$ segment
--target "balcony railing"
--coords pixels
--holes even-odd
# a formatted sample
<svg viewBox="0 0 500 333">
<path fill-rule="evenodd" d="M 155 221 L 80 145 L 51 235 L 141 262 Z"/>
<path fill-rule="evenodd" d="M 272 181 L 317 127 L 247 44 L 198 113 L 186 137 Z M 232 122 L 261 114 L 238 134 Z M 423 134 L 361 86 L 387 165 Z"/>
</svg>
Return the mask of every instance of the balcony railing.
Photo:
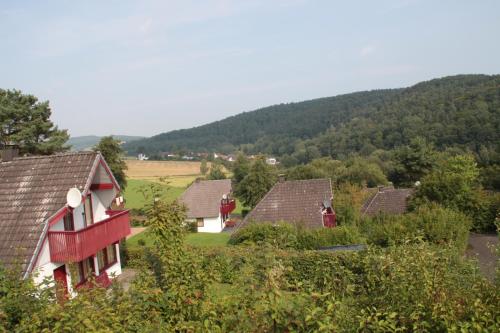
<svg viewBox="0 0 500 333">
<path fill-rule="evenodd" d="M 231 213 L 236 207 L 236 203 L 234 199 L 232 199 L 225 203 L 221 203 L 221 205 L 220 210 L 222 215 L 227 215 Z"/>
<path fill-rule="evenodd" d="M 130 234 L 129 213 L 128 211 L 117 211 L 107 212 L 110 217 L 77 231 L 48 231 L 48 237 L 51 261 L 54 262 L 78 262 L 96 253 L 107 246 L 116 242 Z"/>
<path fill-rule="evenodd" d="M 323 223 L 325 227 L 331 228 L 336 227 L 336 215 L 333 213 L 325 213 L 327 214 L 323 214 Z"/>
</svg>

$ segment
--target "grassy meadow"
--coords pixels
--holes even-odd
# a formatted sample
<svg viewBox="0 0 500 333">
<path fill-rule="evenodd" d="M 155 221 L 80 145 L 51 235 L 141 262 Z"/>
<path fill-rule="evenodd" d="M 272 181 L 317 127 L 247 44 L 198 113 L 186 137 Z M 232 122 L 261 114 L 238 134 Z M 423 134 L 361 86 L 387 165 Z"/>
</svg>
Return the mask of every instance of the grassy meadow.
<svg viewBox="0 0 500 333">
<path fill-rule="evenodd" d="M 126 160 L 127 168 L 126 173 L 128 184 L 124 192 L 124 197 L 126 201 L 126 207 L 129 209 L 139 209 L 144 208 L 145 200 L 141 190 L 154 182 L 162 184 L 163 190 L 163 199 L 170 200 L 174 200 L 180 196 L 184 191 L 196 178 L 201 176 L 200 171 L 200 162 L 182 161 L 150 161 Z"/>
</svg>

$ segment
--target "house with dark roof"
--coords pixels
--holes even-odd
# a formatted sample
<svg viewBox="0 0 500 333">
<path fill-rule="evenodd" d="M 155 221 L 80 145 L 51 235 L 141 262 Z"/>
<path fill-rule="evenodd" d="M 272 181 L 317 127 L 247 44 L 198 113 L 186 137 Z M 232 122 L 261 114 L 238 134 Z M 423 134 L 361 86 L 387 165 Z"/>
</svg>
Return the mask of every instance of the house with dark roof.
<svg viewBox="0 0 500 333">
<path fill-rule="evenodd" d="M 336 227 L 336 222 L 335 213 L 331 204 L 333 197 L 330 179 L 312 179 L 310 180 L 281 181 L 276 184 L 244 219 L 237 227 L 240 228 L 252 223 L 270 223 L 275 224 L 279 222 L 284 222 L 302 226 L 308 228 Z"/>
<path fill-rule="evenodd" d="M 119 195 L 120 188 L 102 155 L 94 152 L 67 153 L 48 156 L 16 157 L 12 152 L 3 152 L 0 165 L 0 262 L 5 266 L 15 266 L 21 269 L 24 278 L 33 277 L 35 283 L 40 283 L 48 277 L 64 288 L 65 293 L 74 294 L 76 288 L 87 284 L 88 279 L 93 275 L 98 283 L 107 286 L 113 277 L 121 274 L 121 268 L 118 242 L 130 233 L 129 218 L 128 211 L 110 210 L 111 205 Z M 71 205 L 68 198 L 70 191 L 73 195 Z"/>
<path fill-rule="evenodd" d="M 187 222 L 197 222 L 198 232 L 204 232 L 217 233 L 222 231 L 225 227 L 231 212 L 236 208 L 236 204 L 235 200 L 231 198 L 232 190 L 231 179 L 225 179 L 223 180 L 196 180 L 181 196 L 179 201 L 187 207 Z"/>
<path fill-rule="evenodd" d="M 389 214 L 402 214 L 406 212 L 408 200 L 413 193 L 413 189 L 403 188 L 396 189 L 393 187 L 385 187 L 381 186 L 366 200 L 361 209 L 362 215 L 369 216 L 374 216 L 380 213 Z"/>
</svg>

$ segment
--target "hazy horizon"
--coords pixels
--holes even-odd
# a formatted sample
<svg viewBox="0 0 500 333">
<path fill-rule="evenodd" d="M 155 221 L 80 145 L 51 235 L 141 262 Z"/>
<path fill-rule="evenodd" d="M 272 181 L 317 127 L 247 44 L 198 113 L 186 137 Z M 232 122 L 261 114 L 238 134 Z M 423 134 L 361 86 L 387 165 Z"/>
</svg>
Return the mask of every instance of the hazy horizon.
<svg viewBox="0 0 500 333">
<path fill-rule="evenodd" d="M 500 3 L 495 1 L 474 2 L 452 1 L 387 0 L 375 3 L 364 1 L 342 4 L 325 1 L 292 0 L 262 1 L 221 1 L 148 1 L 137 3 L 129 1 L 90 2 L 80 3 L 53 1 L 46 4 L 33 1 L 3 3 L 0 7 L 0 28 L 5 52 L 0 53 L 0 89 L 17 89 L 49 101 L 53 112 L 52 119 L 61 128 L 69 129 L 71 136 L 111 134 L 149 136 L 177 129 L 194 127 L 244 112 L 276 104 L 301 101 L 365 90 L 399 88 L 436 78 L 459 74 L 500 74 L 500 45 L 496 42 L 500 28 Z"/>
</svg>

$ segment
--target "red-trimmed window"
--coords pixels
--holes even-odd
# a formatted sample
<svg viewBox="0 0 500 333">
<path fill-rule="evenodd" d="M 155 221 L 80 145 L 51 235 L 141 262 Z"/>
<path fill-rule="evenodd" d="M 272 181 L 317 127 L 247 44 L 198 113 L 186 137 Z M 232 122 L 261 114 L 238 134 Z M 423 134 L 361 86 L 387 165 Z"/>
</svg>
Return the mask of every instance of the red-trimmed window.
<svg viewBox="0 0 500 333">
<path fill-rule="evenodd" d="M 109 245 L 105 248 L 99 251 L 98 251 L 97 255 L 99 271 L 100 273 L 104 270 L 108 268 L 117 262 L 116 248 L 115 244 L 110 244 L 112 245 Z"/>
<path fill-rule="evenodd" d="M 90 257 L 86 259 L 77 263 L 77 284 L 81 284 L 85 282 L 89 279 L 91 275 L 95 273 L 94 261 L 93 257 Z"/>
</svg>

